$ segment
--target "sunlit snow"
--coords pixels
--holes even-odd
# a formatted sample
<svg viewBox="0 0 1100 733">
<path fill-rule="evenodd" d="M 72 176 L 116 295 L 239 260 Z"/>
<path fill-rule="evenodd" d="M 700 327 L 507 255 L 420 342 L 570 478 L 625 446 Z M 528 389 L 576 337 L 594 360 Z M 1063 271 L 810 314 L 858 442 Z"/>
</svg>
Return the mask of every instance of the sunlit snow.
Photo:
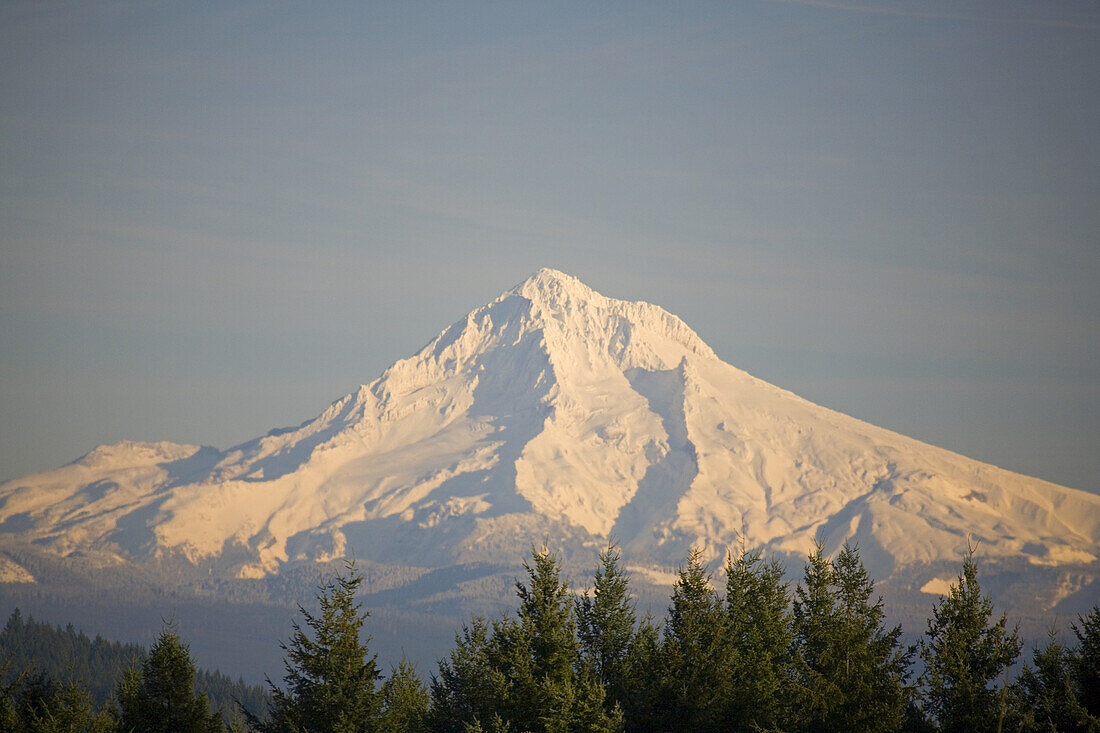
<svg viewBox="0 0 1100 733">
<path fill-rule="evenodd" d="M 545 269 L 446 329 L 417 353 L 332 405 L 315 419 L 226 450 L 160 443 L 129 442 L 98 448 L 73 464 L 0 485 L 0 529 L 63 554 L 79 551 L 138 558 L 175 548 L 196 561 L 236 546 L 245 550 L 235 576 L 258 577 L 296 559 L 325 559 L 353 552 L 360 558 L 429 566 L 524 553 L 531 543 L 549 535 L 592 546 L 614 535 L 637 567 L 674 568 L 694 545 L 714 560 L 739 543 L 802 555 L 820 537 L 830 553 L 847 540 L 856 541 L 869 568 L 880 578 L 907 564 L 958 559 L 970 535 L 989 557 L 1026 557 L 1033 563 L 1091 562 L 1100 543 L 1100 498 L 977 462 L 822 408 L 726 364 L 681 320 L 653 304 L 607 299 L 566 274 Z"/>
</svg>

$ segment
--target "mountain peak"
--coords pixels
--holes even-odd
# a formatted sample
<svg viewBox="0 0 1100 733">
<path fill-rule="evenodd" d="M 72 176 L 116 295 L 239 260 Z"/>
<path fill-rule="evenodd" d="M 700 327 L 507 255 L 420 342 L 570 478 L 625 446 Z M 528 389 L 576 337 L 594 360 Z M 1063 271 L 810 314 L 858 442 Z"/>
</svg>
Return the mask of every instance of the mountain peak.
<svg viewBox="0 0 1100 733">
<path fill-rule="evenodd" d="M 540 269 L 514 288 L 511 293 L 527 298 L 533 302 L 553 310 L 557 310 L 568 305 L 592 301 L 593 299 L 607 300 L 575 277 L 554 269 L 545 267 Z"/>
<path fill-rule="evenodd" d="M 554 284 L 552 283 L 579 285 L 587 290 L 588 288 L 577 278 L 562 271 L 553 268 L 545 267 L 541 267 L 531 275 L 522 283 L 516 287 L 517 291 L 528 285 Z"/>
<path fill-rule="evenodd" d="M 650 368 L 671 368 L 678 364 L 683 352 L 711 359 L 717 358 L 708 345 L 679 318 L 660 307 L 643 301 L 626 301 L 604 296 L 571 275 L 549 268 L 542 268 L 507 293 L 502 298 L 518 296 L 530 302 L 534 312 L 552 317 L 541 321 L 559 334 L 567 331 L 590 347 L 609 353 L 625 364 Z"/>
<path fill-rule="evenodd" d="M 570 275 L 546 267 L 448 327 L 419 352 L 390 366 L 381 376 L 297 428 L 277 431 L 222 452 L 170 444 L 128 443 L 97 450 L 72 465 L 0 485 L 0 540 L 32 543 L 61 553 L 95 551 L 141 559 L 176 550 L 194 562 L 218 563 L 228 547 L 235 553 L 223 572 L 251 578 L 277 572 L 283 563 L 332 559 L 350 551 L 379 563 L 432 568 L 522 554 L 533 540 L 554 536 L 580 554 L 614 535 L 637 562 L 671 568 L 693 546 L 715 560 L 738 542 L 799 558 L 819 539 L 830 553 L 847 540 L 860 545 L 869 568 L 885 577 L 935 572 L 928 563 L 953 562 L 968 533 L 981 540 L 986 554 L 1041 569 L 1065 564 L 1072 573 L 1095 561 L 1100 539 L 1100 498 L 986 466 L 814 405 L 723 362 L 682 320 L 655 304 L 604 297 Z"/>
</svg>

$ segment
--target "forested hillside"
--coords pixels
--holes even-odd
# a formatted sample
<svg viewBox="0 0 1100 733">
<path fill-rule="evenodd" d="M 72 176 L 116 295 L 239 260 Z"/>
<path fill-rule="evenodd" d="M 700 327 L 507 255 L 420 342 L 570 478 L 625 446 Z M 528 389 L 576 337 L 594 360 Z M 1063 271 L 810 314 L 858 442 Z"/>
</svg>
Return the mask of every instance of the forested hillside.
<svg viewBox="0 0 1100 733">
<path fill-rule="evenodd" d="M 934 606 L 919 644 L 906 646 L 900 626 L 887 626 L 885 609 L 856 549 L 846 545 L 830 560 L 819 546 L 806 558 L 802 579 L 791 588 L 779 563 L 744 550 L 726 559 L 724 593 L 718 591 L 697 550 L 682 565 L 663 622 L 638 613 L 616 546 L 607 547 L 591 585 L 577 594 L 562 577 L 559 558 L 545 550 L 533 552 L 515 586 L 519 604 L 515 615 L 471 619 L 456 634 L 454 647 L 426 682 L 406 660 L 390 670 L 380 669 L 371 648 L 369 612 L 356 600 L 362 579 L 352 562 L 320 585 L 312 611 L 303 607 L 284 644 L 285 674 L 269 695 L 218 675 L 196 674 L 186 644 L 167 627 L 148 651 L 25 620 L 14 612 L 0 638 L 0 648 L 10 659 L 0 699 L 0 731 L 256 731 L 264 733 L 351 731 L 434 731 L 449 733 L 548 731 L 969 731 L 1100 731 L 1100 606 L 1079 617 L 1063 639 L 1053 631 L 1045 646 L 1029 651 L 1021 668 L 1015 666 L 1024 650 L 1014 626 L 981 589 L 973 552 L 965 558 L 955 582 Z"/>
<path fill-rule="evenodd" d="M 108 641 L 97 635 L 93 640 L 70 624 L 64 629 L 23 617 L 18 608 L 12 613 L 0 634 L 0 665 L 6 664 L 3 682 L 9 684 L 21 673 L 38 676 L 61 683 L 76 681 L 86 687 L 94 705 L 101 706 L 116 693 L 116 687 L 128 669 L 141 664 L 148 652 L 139 644 Z M 231 712 L 238 701 L 248 710 L 256 714 L 265 714 L 270 704 L 270 693 L 262 687 L 248 684 L 239 679 L 235 681 L 217 671 L 195 670 L 195 692 L 205 692 L 213 709 Z"/>
</svg>

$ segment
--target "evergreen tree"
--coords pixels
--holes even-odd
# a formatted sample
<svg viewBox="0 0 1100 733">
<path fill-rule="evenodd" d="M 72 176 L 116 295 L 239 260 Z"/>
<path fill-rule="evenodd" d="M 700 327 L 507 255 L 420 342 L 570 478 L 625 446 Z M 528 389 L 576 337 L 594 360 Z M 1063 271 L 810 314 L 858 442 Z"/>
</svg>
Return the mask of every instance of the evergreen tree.
<svg viewBox="0 0 1100 733">
<path fill-rule="evenodd" d="M 843 665 L 834 670 L 846 695 L 834 718 L 838 728 L 869 731 L 891 731 L 900 729 L 912 692 L 908 686 L 910 664 L 916 647 L 902 648 L 900 642 L 902 630 L 899 624 L 886 629 L 884 606 L 881 596 L 873 601 L 874 586 L 855 548 L 845 544 L 834 562 L 834 580 L 838 594 L 839 634 Z"/>
<path fill-rule="evenodd" d="M 116 721 L 113 708 L 108 705 L 97 711 L 94 706 L 92 698 L 85 685 L 71 678 L 68 682 L 52 686 L 51 694 L 40 712 L 32 712 L 25 721 L 27 733 L 111 733 L 116 730 Z"/>
<path fill-rule="evenodd" d="M 427 712 L 430 698 L 427 691 L 412 665 L 404 657 L 381 688 L 382 708 L 379 729 L 385 733 L 422 733 L 427 730 Z"/>
<path fill-rule="evenodd" d="M 114 694 L 124 672 L 146 656 L 146 650 L 139 645 L 109 642 L 97 636 L 93 639 L 71 627 L 57 627 L 25 617 L 15 608 L 0 635 L 0 659 L 10 659 L 14 670 L 35 669 L 62 686 L 74 680 L 90 694 L 93 706 L 103 707 Z M 212 709 L 221 709 L 226 717 L 235 710 L 238 702 L 255 714 L 265 713 L 271 698 L 265 687 L 245 684 L 241 678 L 235 681 L 220 673 L 196 670 L 196 689 L 206 692 Z"/>
<path fill-rule="evenodd" d="M 1021 646 L 1016 629 L 1008 630 L 1006 615 L 990 624 L 993 608 L 991 598 L 983 596 L 977 577 L 977 568 L 972 547 L 966 556 L 958 582 L 950 587 L 948 596 L 933 607 L 933 618 L 929 620 L 926 638 L 921 644 L 921 655 L 925 663 L 925 671 L 922 679 L 925 707 L 942 731 L 964 733 L 997 730 L 1005 712 L 1005 694 L 990 687 L 1011 665 L 1019 654 Z"/>
<path fill-rule="evenodd" d="M 7 681 L 7 667 L 5 666 L 3 675 L 0 675 L 0 733 L 6 733 L 17 730 L 21 727 L 21 718 L 17 698 L 19 683 L 18 679 Z"/>
<path fill-rule="evenodd" d="M 607 692 L 606 706 L 610 709 L 617 705 L 622 708 L 628 693 L 628 656 L 634 636 L 636 623 L 634 605 L 628 594 L 628 578 L 619 566 L 620 551 L 614 542 L 610 542 L 600 556 L 600 566 L 595 575 L 592 596 L 586 589 L 579 600 L 576 609 L 578 638 L 580 642 L 582 657 L 589 665 Z"/>
<path fill-rule="evenodd" d="M 547 551 L 533 553 L 533 566 L 525 561 L 524 567 L 528 574 L 528 582 L 516 581 L 516 591 L 520 601 L 519 613 L 520 630 L 528 642 L 533 665 L 532 670 L 535 678 L 565 679 L 571 676 L 578 650 L 572 615 L 572 597 L 567 583 L 561 581 L 558 560 Z"/>
<path fill-rule="evenodd" d="M 468 725 L 490 720 L 503 705 L 507 695 L 508 679 L 491 661 L 489 649 L 489 625 L 485 619 L 476 616 L 456 635 L 455 644 L 448 658 L 440 661 L 439 674 L 432 679 L 429 721 L 432 729 L 446 733 L 462 733 Z"/>
<path fill-rule="evenodd" d="M 465 723 L 462 728 L 463 733 L 511 733 L 511 725 L 503 720 L 499 715 L 494 714 L 491 719 L 488 725 L 483 726 L 479 720 L 476 720 L 471 723 Z"/>
<path fill-rule="evenodd" d="M 266 733 L 293 731 L 300 733 L 347 733 L 376 730 L 381 702 L 376 685 L 379 675 L 375 656 L 370 654 L 366 642 L 361 641 L 361 629 L 368 615 L 354 599 L 362 579 L 353 562 L 346 562 L 345 571 L 330 578 L 320 587 L 317 596 L 319 611 L 317 616 L 298 606 L 310 634 L 298 622 L 294 622 L 291 640 L 281 646 L 286 653 L 284 683 L 286 689 L 280 689 L 269 681 L 274 696 L 269 720 L 262 722 L 248 714 L 249 724 Z"/>
<path fill-rule="evenodd" d="M 195 695 L 195 667 L 188 648 L 171 628 L 165 628 L 158 637 L 141 663 L 140 668 L 131 667 L 124 675 L 118 687 L 117 694 L 120 711 L 119 729 L 128 733 L 217 733 L 225 729 L 219 712 L 211 712 L 206 694 Z"/>
<path fill-rule="evenodd" d="M 226 724 L 226 729 L 227 733 L 248 733 L 249 729 L 241 709 L 242 705 L 229 710 L 228 720 Z"/>
<path fill-rule="evenodd" d="M 520 602 L 518 619 L 503 618 L 492 624 L 491 633 L 484 621 L 475 618 L 471 626 L 465 626 L 449 659 L 440 663 L 440 676 L 433 680 L 431 718 L 433 729 L 446 731 L 477 730 L 554 731 L 611 731 L 620 728 L 621 716 L 604 710 L 604 691 L 597 678 L 581 660 L 572 615 L 572 599 L 567 584 L 562 581 L 557 559 L 546 551 L 533 553 L 533 562 L 524 564 L 529 579 L 515 583 Z"/>
<path fill-rule="evenodd" d="M 113 733 L 116 722 L 113 708 L 107 706 L 97 711 L 87 687 L 80 681 L 71 679 L 64 683 L 58 683 L 41 672 L 26 669 L 8 681 L 0 684 L 0 733 Z M 8 667 L 4 668 L 0 678 L 7 678 Z"/>
<path fill-rule="evenodd" d="M 517 581 L 516 588 L 520 602 L 519 621 L 505 647 L 513 650 L 513 658 L 517 663 L 515 710 L 518 714 L 513 723 L 519 730 L 572 731 L 613 731 L 619 726 L 619 714 L 604 712 L 604 689 L 588 667 L 582 664 L 573 620 L 572 599 L 568 584 L 561 580 L 558 559 L 544 550 L 532 553 L 533 564 L 523 563 L 528 575 L 527 584 Z"/>
<path fill-rule="evenodd" d="M 657 727 L 666 730 L 678 729 L 700 731 L 722 730 L 721 710 L 729 692 L 730 648 L 727 635 L 728 617 L 705 569 L 698 549 L 693 549 L 680 571 L 671 599 L 661 651 L 663 678 L 660 685 L 656 714 Z"/>
<path fill-rule="evenodd" d="M 12 678 L 10 674 L 11 663 L 8 659 L 3 666 L 3 673 L 0 677 L 0 733 L 17 733 L 29 728 L 29 721 L 36 710 L 43 710 L 48 694 L 47 677 L 26 668 Z"/>
<path fill-rule="evenodd" d="M 909 695 L 907 684 L 909 663 L 914 651 L 900 648 L 901 626 L 885 629 L 882 599 L 872 602 L 873 585 L 855 549 L 846 544 L 832 563 L 823 558 L 820 543 L 808 558 L 805 573 L 805 585 L 798 588 L 794 606 L 795 648 L 799 655 L 797 665 L 800 693 L 797 727 L 809 731 L 853 730 L 870 731 L 898 731 L 904 722 Z"/>
<path fill-rule="evenodd" d="M 816 722 L 828 719 L 831 710 L 843 696 L 843 692 L 828 671 L 835 667 L 835 656 L 838 652 L 832 636 L 837 624 L 836 600 L 831 588 L 833 581 L 833 567 L 822 553 L 822 548 L 819 543 L 808 557 L 804 570 L 803 583 L 797 587 L 793 604 L 794 642 L 797 683 L 794 705 L 799 729 L 810 730 L 816 728 Z"/>
<path fill-rule="evenodd" d="M 1070 656 L 1069 665 L 1079 700 L 1089 714 L 1100 719 L 1100 607 L 1094 606 L 1088 614 L 1078 617 L 1078 623 L 1071 625 L 1079 644 L 1077 650 Z"/>
<path fill-rule="evenodd" d="M 1025 665 L 1017 682 L 1013 687 L 1010 715 L 1012 719 L 1010 729 L 1017 729 L 1026 733 L 1052 731 L 1068 733 L 1100 733 L 1100 719 L 1090 716 L 1078 699 L 1070 667 L 1073 653 L 1057 641 L 1055 631 L 1051 628 L 1047 645 L 1041 649 L 1036 648 L 1033 653 L 1033 666 Z"/>
<path fill-rule="evenodd" d="M 792 619 L 789 610 L 788 584 L 783 581 L 783 568 L 777 561 L 763 562 L 759 552 L 748 552 L 744 546 L 735 561 L 731 553 L 727 558 L 727 575 L 726 600 L 731 648 L 731 673 L 730 696 L 725 703 L 725 725 L 732 730 L 775 729 L 783 727 L 790 699 L 793 673 L 790 656 L 790 648 L 793 641 Z"/>
<path fill-rule="evenodd" d="M 625 731 L 642 733 L 652 730 L 653 722 L 656 718 L 656 702 L 662 686 L 662 668 L 660 628 L 648 611 L 639 623 L 630 641 L 625 658 L 625 695 L 622 701 L 622 712 Z"/>
</svg>

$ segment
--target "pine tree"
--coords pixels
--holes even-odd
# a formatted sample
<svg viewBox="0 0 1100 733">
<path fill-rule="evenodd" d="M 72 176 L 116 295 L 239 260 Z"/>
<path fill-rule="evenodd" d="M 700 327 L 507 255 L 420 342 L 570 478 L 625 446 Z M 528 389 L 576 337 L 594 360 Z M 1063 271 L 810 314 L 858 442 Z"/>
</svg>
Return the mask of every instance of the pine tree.
<svg viewBox="0 0 1100 733">
<path fill-rule="evenodd" d="M 532 563 L 523 563 L 528 575 L 527 584 L 517 580 L 516 588 L 520 603 L 516 633 L 509 647 L 526 658 L 519 660 L 515 702 L 515 727 L 521 730 L 614 731 L 619 725 L 618 713 L 609 714 L 603 709 L 605 694 L 600 682 L 581 661 L 572 612 L 572 596 L 567 583 L 561 580 L 559 562 L 555 556 L 544 550 L 533 552 Z M 529 651 L 523 655 L 523 646 Z"/>
<path fill-rule="evenodd" d="M 471 723 L 465 723 L 461 729 L 464 733 L 511 733 L 511 725 L 503 720 L 499 715 L 494 714 L 487 725 L 482 725 L 480 720 L 476 720 Z"/>
<path fill-rule="evenodd" d="M 833 729 L 843 728 L 870 731 L 894 731 L 901 727 L 911 694 L 908 669 L 916 647 L 905 649 L 900 646 L 901 626 L 886 628 L 884 606 L 881 598 L 872 601 L 874 586 L 855 548 L 845 544 L 833 564 L 838 600 L 839 623 L 839 642 L 842 649 L 843 666 L 834 670 L 846 695 L 833 718 Z"/>
<path fill-rule="evenodd" d="M 561 580 L 558 562 L 554 556 L 545 550 L 533 553 L 533 565 L 525 561 L 524 567 L 528 575 L 528 582 L 516 581 L 516 591 L 520 601 L 519 613 L 520 629 L 527 638 L 533 663 L 532 671 L 536 678 L 561 679 L 570 677 L 578 650 L 572 616 L 572 596 L 566 583 Z"/>
<path fill-rule="evenodd" d="M 524 562 L 528 581 L 515 583 L 520 605 L 517 619 L 501 618 L 490 626 L 477 618 L 463 629 L 449 658 L 440 663 L 440 675 L 433 681 L 430 719 L 435 730 L 594 731 L 614 731 L 622 724 L 618 713 L 608 714 L 604 708 L 604 690 L 595 676 L 581 660 L 572 615 L 572 597 L 566 583 L 562 582 L 557 559 L 545 551 L 533 553 L 532 563 Z"/>
<path fill-rule="evenodd" d="M 925 671 L 922 679 L 925 707 L 942 731 L 964 733 L 996 730 L 1004 714 L 1004 693 L 990 687 L 1010 666 L 1019 654 L 1021 646 L 1016 629 L 1008 630 L 1006 614 L 990 624 L 993 608 L 991 598 L 983 596 L 977 577 L 977 568 L 972 547 L 964 560 L 961 574 L 938 605 L 933 606 L 933 618 L 929 620 L 926 638 L 921 645 L 921 655 L 925 663 Z"/>
<path fill-rule="evenodd" d="M 600 566 L 595 576 L 592 596 L 586 589 L 579 600 L 576 609 L 578 638 L 580 642 L 582 658 L 587 662 L 607 692 L 606 706 L 610 709 L 617 705 L 622 708 L 628 693 L 628 656 L 635 631 L 636 623 L 634 605 L 628 594 L 628 579 L 619 565 L 620 551 L 614 542 L 610 542 L 600 556 Z"/>
<path fill-rule="evenodd" d="M 111 733 L 116 730 L 116 722 L 111 706 L 96 711 L 91 696 L 86 686 L 78 680 L 71 679 L 66 683 L 54 686 L 53 693 L 47 701 L 43 711 L 30 715 L 25 730 L 31 733 Z"/>
<path fill-rule="evenodd" d="M 32 669 L 23 669 L 13 677 L 11 671 L 11 660 L 5 660 L 0 672 L 0 733 L 17 733 L 29 729 L 33 716 L 45 708 L 50 695 L 50 682 L 45 675 Z"/>
<path fill-rule="evenodd" d="M 427 717 L 429 701 L 429 695 L 413 666 L 403 657 L 381 688 L 382 708 L 379 730 L 388 733 L 422 733 L 427 730 Z"/>
<path fill-rule="evenodd" d="M 700 731 L 722 730 L 721 710 L 729 692 L 730 649 L 727 635 L 728 617 L 705 569 L 698 549 L 693 549 L 680 571 L 671 599 L 661 651 L 663 673 L 656 713 L 658 727 L 668 730 L 677 729 Z"/>
<path fill-rule="evenodd" d="M 431 729 L 448 733 L 462 733 L 468 725 L 481 724 L 486 731 L 492 729 L 491 720 L 506 708 L 509 695 L 509 679 L 498 648 L 499 636 L 494 631 L 491 642 L 489 622 L 476 615 L 456 636 L 455 645 L 448 657 L 439 663 L 439 675 L 432 678 L 429 720 Z"/>
<path fill-rule="evenodd" d="M 914 651 L 900 648 L 901 626 L 885 629 L 882 599 L 872 602 L 874 587 L 855 549 L 846 543 L 833 563 L 825 560 L 820 543 L 807 559 L 803 586 L 797 588 L 794 609 L 796 664 L 799 694 L 795 728 L 810 731 L 853 730 L 872 731 L 898 731 L 903 724 L 910 695 L 907 685 L 909 663 Z"/>
<path fill-rule="evenodd" d="M 20 679 L 8 680 L 9 675 L 10 663 L 6 663 L 0 669 L 0 733 L 7 733 L 18 730 L 21 726 L 21 716 L 18 703 L 18 696 Z"/>
<path fill-rule="evenodd" d="M 1091 716 L 1100 718 L 1100 607 L 1094 606 L 1088 614 L 1078 617 L 1077 623 L 1071 626 L 1079 644 L 1069 660 L 1069 664 L 1079 701 Z"/>
<path fill-rule="evenodd" d="M 248 733 L 249 728 L 241 711 L 241 705 L 229 711 L 229 719 L 226 725 L 226 729 L 227 733 Z"/>
<path fill-rule="evenodd" d="M 105 706 L 97 711 L 87 687 L 82 680 L 71 678 L 62 684 L 33 669 L 26 669 L 9 680 L 10 665 L 5 665 L 0 671 L 0 733 L 113 733 L 117 726 L 112 706 Z"/>
<path fill-rule="evenodd" d="M 778 561 L 764 562 L 758 552 L 750 552 L 743 545 L 736 561 L 731 554 L 727 557 L 727 575 L 726 600 L 731 648 L 731 674 L 730 697 L 725 704 L 725 725 L 733 730 L 776 729 L 783 727 L 790 698 L 793 672 L 790 657 L 790 648 L 793 641 L 792 619 L 789 610 L 788 584 L 783 581 L 783 570 Z"/>
<path fill-rule="evenodd" d="M 648 611 L 638 624 L 628 646 L 625 662 L 625 696 L 621 703 L 625 731 L 645 733 L 651 730 L 656 716 L 656 704 L 663 680 L 661 651 L 660 628 Z"/>
<path fill-rule="evenodd" d="M 1046 731 L 1057 731 L 1065 733 L 1100 733 L 1100 719 L 1090 716 L 1078 699 L 1070 667 L 1074 654 L 1058 642 L 1055 630 L 1050 629 L 1046 646 L 1033 652 L 1033 666 L 1025 665 L 1016 683 L 1012 688 L 1010 716 L 1012 720 L 1011 728 L 1027 733 Z"/>
<path fill-rule="evenodd" d="M 837 617 L 836 600 L 831 588 L 833 581 L 833 567 L 823 555 L 822 548 L 819 543 L 808 557 L 804 570 L 803 583 L 796 588 L 796 598 L 793 603 L 795 670 L 797 678 L 796 697 L 793 701 L 796 713 L 797 729 L 808 730 L 816 729 L 817 722 L 828 719 L 831 710 L 843 696 L 843 692 L 828 671 L 835 666 L 835 658 L 838 651 L 832 635 L 838 624 Z"/>
<path fill-rule="evenodd" d="M 218 733 L 224 729 L 221 714 L 211 711 L 206 694 L 195 695 L 195 667 L 188 648 L 171 628 L 164 629 L 149 650 L 140 667 L 128 670 L 119 684 L 117 694 L 120 711 L 119 729 L 131 733 Z"/>
<path fill-rule="evenodd" d="M 361 629 L 368 615 L 354 599 L 362 579 L 353 562 L 347 562 L 344 571 L 327 580 L 319 589 L 317 596 L 319 611 L 316 616 L 299 605 L 300 611 L 311 634 L 295 621 L 291 640 L 281 646 L 286 653 L 284 683 L 286 689 L 280 689 L 269 681 L 274 696 L 269 720 L 262 722 L 249 715 L 249 724 L 266 733 L 293 731 L 300 733 L 347 733 L 376 730 L 381 702 L 376 685 L 379 675 L 375 656 L 369 653 L 367 642 L 361 641 Z"/>
<path fill-rule="evenodd" d="M 103 707 L 116 692 L 117 684 L 125 671 L 146 656 L 146 650 L 139 645 L 109 642 L 99 637 L 91 639 L 71 626 L 57 627 L 26 618 L 16 608 L 0 634 L 0 659 L 11 658 L 14 670 L 34 668 L 50 679 L 62 685 L 74 680 L 89 693 L 93 706 Z M 220 673 L 196 670 L 196 688 L 206 692 L 212 709 L 235 710 L 237 701 L 253 712 L 261 713 L 267 709 L 270 696 L 265 688 L 245 684 L 241 678 L 235 681 Z"/>
</svg>

